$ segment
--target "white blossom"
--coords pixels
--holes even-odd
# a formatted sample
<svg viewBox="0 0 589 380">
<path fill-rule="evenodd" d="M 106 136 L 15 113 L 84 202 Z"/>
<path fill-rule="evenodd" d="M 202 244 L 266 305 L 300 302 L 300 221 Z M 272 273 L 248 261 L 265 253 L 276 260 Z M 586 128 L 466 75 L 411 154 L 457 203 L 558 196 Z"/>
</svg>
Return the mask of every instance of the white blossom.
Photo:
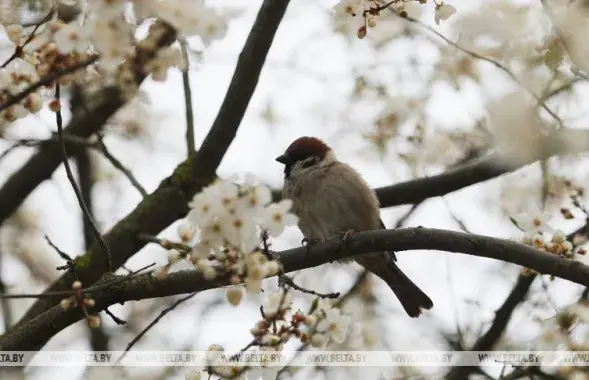
<svg viewBox="0 0 589 380">
<path fill-rule="evenodd" d="M 337 343 L 343 343 L 346 337 L 351 321 L 350 317 L 342 314 L 340 308 L 331 308 L 325 312 L 325 317 L 317 324 L 316 331 L 323 334 L 328 338 Z"/>
<path fill-rule="evenodd" d="M 456 13 L 456 10 L 454 6 L 441 2 L 443 3 L 438 4 L 435 9 L 434 18 L 436 24 L 439 25 L 440 21 L 444 21 L 446 20 L 454 14 Z"/>
<path fill-rule="evenodd" d="M 538 210 L 534 209 L 529 212 L 520 214 L 514 218 L 517 223 L 518 227 L 522 229 L 525 232 L 544 232 L 549 233 L 553 231 L 552 227 L 548 224 L 548 220 L 547 216 Z"/>
<path fill-rule="evenodd" d="M 285 292 L 281 290 L 268 295 L 263 301 L 263 308 L 266 315 L 270 314 L 274 314 L 282 310 L 284 310 L 290 307 L 292 303 L 292 296 L 290 292 Z"/>
<path fill-rule="evenodd" d="M 17 24 L 13 24 L 5 27 L 5 30 L 6 34 L 10 41 L 17 45 L 20 44 L 21 39 L 23 36 L 23 28 L 21 25 Z"/>
<path fill-rule="evenodd" d="M 292 200 L 285 199 L 277 203 L 275 203 L 268 206 L 265 211 L 266 215 L 264 219 L 261 223 L 262 227 L 268 230 L 271 236 L 277 236 L 281 234 L 286 226 L 295 225 L 298 221 L 298 217 L 288 211 L 292 208 Z"/>
<path fill-rule="evenodd" d="M 71 52 L 80 53 L 86 52 L 89 47 L 89 29 L 73 24 L 72 25 L 64 24 L 60 28 L 55 34 L 54 39 L 60 53 L 67 54 Z"/>
</svg>

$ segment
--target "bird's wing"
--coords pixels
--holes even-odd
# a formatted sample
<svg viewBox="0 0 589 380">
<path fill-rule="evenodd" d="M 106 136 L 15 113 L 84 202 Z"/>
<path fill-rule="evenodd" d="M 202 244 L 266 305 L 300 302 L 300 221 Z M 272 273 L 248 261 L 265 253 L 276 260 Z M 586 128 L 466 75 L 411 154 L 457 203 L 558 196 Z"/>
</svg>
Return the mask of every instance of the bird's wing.
<svg viewBox="0 0 589 380">
<path fill-rule="evenodd" d="M 389 251 L 386 252 L 389 253 L 395 262 L 397 261 L 397 256 L 396 258 L 395 252 Z M 383 222 L 381 218 L 380 221 L 380 228 L 382 229 L 386 229 L 386 227 Z"/>
</svg>

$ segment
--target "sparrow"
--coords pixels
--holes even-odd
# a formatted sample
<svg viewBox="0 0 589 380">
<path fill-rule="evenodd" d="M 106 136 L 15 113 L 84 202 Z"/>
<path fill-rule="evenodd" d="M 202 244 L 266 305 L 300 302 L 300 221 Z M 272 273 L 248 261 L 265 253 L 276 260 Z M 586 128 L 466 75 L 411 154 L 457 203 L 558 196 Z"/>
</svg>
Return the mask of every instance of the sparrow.
<svg viewBox="0 0 589 380">
<path fill-rule="evenodd" d="M 355 232 L 382 229 L 386 228 L 380 216 L 379 202 L 375 193 L 355 169 L 345 163 L 338 161 L 332 149 L 318 138 L 305 136 L 297 139 L 275 160 L 284 165 L 284 178 L 283 197 L 293 201 L 292 212 L 299 217 L 298 226 L 308 242 L 316 242 L 343 235 L 348 237 Z M 338 260 L 345 263 L 353 260 L 386 282 L 395 294 L 409 317 L 418 317 L 424 309 L 431 309 L 434 303 L 419 287 L 408 278 L 396 264 L 397 259 L 394 252 L 387 251 L 363 254 L 350 259 Z"/>
</svg>

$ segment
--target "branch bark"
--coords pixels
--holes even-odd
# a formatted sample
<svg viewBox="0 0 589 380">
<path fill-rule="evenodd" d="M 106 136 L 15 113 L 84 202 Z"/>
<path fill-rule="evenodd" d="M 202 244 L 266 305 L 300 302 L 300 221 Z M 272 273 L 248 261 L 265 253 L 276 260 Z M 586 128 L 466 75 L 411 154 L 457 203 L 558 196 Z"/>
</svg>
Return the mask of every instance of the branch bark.
<svg viewBox="0 0 589 380">
<path fill-rule="evenodd" d="M 437 250 L 461 253 L 500 260 L 532 268 L 540 273 L 551 274 L 585 286 L 589 286 L 589 267 L 579 262 L 572 261 L 511 241 L 485 236 L 445 230 L 418 227 L 392 230 L 383 230 L 360 232 L 347 240 L 336 238 L 308 247 L 302 247 L 284 251 L 278 253 L 285 272 L 290 272 L 304 269 L 369 252 L 388 250 L 398 252 L 410 250 Z M 229 285 L 229 278 L 221 277 L 213 281 L 207 281 L 196 271 L 187 270 L 173 273 L 160 280 L 150 275 L 131 276 L 126 282 L 115 277 L 115 283 L 98 284 L 87 291 L 96 300 L 96 310 L 102 310 L 116 303 L 195 292 Z M 83 318 L 83 314 L 78 309 L 63 311 L 57 304 L 35 318 L 8 331 L 0 339 L 0 351 L 24 351 L 41 346 L 50 338 L 68 326 Z"/>
</svg>

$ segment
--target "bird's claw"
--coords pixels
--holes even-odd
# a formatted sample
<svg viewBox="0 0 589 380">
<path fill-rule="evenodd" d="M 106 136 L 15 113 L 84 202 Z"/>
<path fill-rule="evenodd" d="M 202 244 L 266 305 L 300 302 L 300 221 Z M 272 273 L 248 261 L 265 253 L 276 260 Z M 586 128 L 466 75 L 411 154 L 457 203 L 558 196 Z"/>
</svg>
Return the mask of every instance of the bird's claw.
<svg viewBox="0 0 589 380">
<path fill-rule="evenodd" d="M 346 231 L 342 234 L 342 239 L 345 243 L 346 242 L 355 236 L 356 233 L 357 232 L 351 229 Z"/>
</svg>

